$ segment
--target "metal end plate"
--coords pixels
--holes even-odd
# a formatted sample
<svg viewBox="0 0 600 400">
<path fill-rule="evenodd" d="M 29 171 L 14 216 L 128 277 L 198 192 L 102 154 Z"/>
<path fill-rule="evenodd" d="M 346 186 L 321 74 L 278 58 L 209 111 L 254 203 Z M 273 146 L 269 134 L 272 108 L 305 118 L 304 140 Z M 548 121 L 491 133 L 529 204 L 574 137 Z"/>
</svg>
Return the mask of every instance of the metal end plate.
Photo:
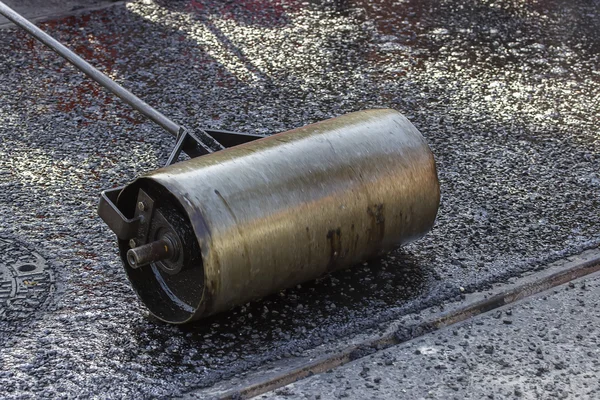
<svg viewBox="0 0 600 400">
<path fill-rule="evenodd" d="M 55 283 L 54 276 L 45 259 L 37 253 L 30 250 L 24 245 L 8 239 L 0 239 L 0 337 L 16 332 L 21 325 L 29 319 L 48 301 L 55 290 Z"/>
</svg>

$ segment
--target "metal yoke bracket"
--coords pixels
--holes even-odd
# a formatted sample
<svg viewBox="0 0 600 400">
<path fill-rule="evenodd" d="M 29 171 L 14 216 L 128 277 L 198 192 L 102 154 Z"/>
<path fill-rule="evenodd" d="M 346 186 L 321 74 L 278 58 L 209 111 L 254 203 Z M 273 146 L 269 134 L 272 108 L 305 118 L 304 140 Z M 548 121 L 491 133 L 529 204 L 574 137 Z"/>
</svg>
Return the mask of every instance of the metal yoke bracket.
<svg viewBox="0 0 600 400">
<path fill-rule="evenodd" d="M 142 188 L 138 193 L 135 216 L 142 218 L 138 228 L 137 235 L 129 240 L 129 245 L 130 249 L 127 254 L 127 259 L 130 266 L 135 269 L 155 262 L 158 267 L 169 274 L 176 274 L 184 268 L 184 251 L 182 251 L 182 241 L 173 225 L 166 219 L 160 209 L 157 209 L 154 199 L 147 194 Z"/>
<path fill-rule="evenodd" d="M 177 162 L 182 151 L 192 158 L 208 154 L 214 152 L 208 145 L 195 134 L 184 128 L 181 128 L 178 134 L 176 144 L 169 156 L 165 165 L 168 166 Z M 201 132 L 205 137 L 216 144 L 220 150 L 249 142 L 266 137 L 261 135 L 240 133 L 236 132 L 221 130 L 212 130 L 202 129 Z"/>
<path fill-rule="evenodd" d="M 116 205 L 118 197 L 124 187 L 123 186 L 107 190 L 102 192 L 98 208 L 98 214 L 102 219 L 117 236 L 120 240 L 127 240 L 136 236 L 141 222 L 141 216 L 137 215 L 131 219 L 127 218 Z"/>
<path fill-rule="evenodd" d="M 117 199 L 124 187 L 117 187 L 102 192 L 98 209 L 98 214 L 109 227 L 117 236 L 120 240 L 129 240 L 138 236 L 139 231 L 143 228 L 147 231 L 149 220 L 145 221 L 143 215 L 137 212 L 133 219 L 127 218 L 117 206 Z M 186 153 L 189 157 L 193 158 L 212 153 L 213 151 L 210 147 L 195 134 L 181 127 L 176 144 L 169 156 L 165 166 L 168 166 L 176 163 L 182 151 Z M 203 130 L 202 133 L 207 137 L 211 139 L 219 146 L 223 149 L 245 143 L 265 137 L 260 135 L 238 133 L 229 131 L 217 130 Z"/>
</svg>

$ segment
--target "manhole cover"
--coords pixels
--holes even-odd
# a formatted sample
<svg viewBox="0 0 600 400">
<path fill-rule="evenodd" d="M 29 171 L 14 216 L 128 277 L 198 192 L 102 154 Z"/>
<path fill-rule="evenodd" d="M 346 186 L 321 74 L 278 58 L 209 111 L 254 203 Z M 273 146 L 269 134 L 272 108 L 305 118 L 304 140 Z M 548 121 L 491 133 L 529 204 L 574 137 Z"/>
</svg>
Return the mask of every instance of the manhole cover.
<svg viewBox="0 0 600 400">
<path fill-rule="evenodd" d="M 46 303 L 54 289 L 54 277 L 45 260 L 38 254 L 29 250 L 23 245 L 17 242 L 5 239 L 0 239 L 0 335 L 14 332 L 19 325 L 29 319 L 38 308 Z"/>
</svg>

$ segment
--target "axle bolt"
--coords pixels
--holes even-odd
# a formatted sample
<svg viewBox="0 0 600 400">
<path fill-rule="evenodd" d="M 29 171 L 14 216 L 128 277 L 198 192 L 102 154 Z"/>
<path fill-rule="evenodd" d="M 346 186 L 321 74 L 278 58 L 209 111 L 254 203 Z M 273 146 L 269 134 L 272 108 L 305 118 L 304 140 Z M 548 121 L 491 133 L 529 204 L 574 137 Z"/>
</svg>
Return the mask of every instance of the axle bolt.
<svg viewBox="0 0 600 400">
<path fill-rule="evenodd" d="M 141 246 L 136 248 L 131 248 L 127 253 L 127 260 L 131 268 L 136 269 L 163 260 L 173 260 L 177 258 L 179 254 L 179 249 L 176 240 L 172 234 L 168 233 L 160 239 Z"/>
</svg>

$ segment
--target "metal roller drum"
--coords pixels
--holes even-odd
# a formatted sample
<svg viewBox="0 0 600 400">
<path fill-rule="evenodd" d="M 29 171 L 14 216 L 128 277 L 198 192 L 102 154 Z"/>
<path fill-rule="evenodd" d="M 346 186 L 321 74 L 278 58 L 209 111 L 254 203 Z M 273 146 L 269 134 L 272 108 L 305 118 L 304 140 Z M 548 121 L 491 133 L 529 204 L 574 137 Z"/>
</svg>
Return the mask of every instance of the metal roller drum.
<svg viewBox="0 0 600 400">
<path fill-rule="evenodd" d="M 121 255 L 130 281 L 141 299 L 155 316 L 170 323 L 182 323 L 208 316 L 254 299 L 317 277 L 325 273 L 349 266 L 412 241 L 424 235 L 433 225 L 439 204 L 440 192 L 433 155 L 421 134 L 404 116 L 393 110 L 384 109 L 357 112 L 303 127 L 166 167 L 139 178 L 124 189 L 118 197 L 118 207 L 128 220 L 145 219 L 144 227 L 133 240 L 120 239 Z"/>
<path fill-rule="evenodd" d="M 433 225 L 439 204 L 440 192 L 433 155 L 420 133 L 406 118 L 396 111 L 387 109 L 361 111 L 268 137 L 224 131 L 197 129 L 197 134 L 188 131 L 115 82 L 0 1 L 0 13 L 60 55 L 91 78 L 176 137 L 177 143 L 165 167 L 141 177 L 127 186 L 103 191 L 97 212 L 118 237 L 120 252 L 129 279 L 140 298 L 157 318 L 172 323 L 184 323 L 223 311 L 248 301 L 320 276 L 325 273 L 349 266 L 407 243 L 424 235 Z M 176 163 L 182 150 L 193 159 Z M 214 153 L 204 140 L 226 149 Z"/>
</svg>

